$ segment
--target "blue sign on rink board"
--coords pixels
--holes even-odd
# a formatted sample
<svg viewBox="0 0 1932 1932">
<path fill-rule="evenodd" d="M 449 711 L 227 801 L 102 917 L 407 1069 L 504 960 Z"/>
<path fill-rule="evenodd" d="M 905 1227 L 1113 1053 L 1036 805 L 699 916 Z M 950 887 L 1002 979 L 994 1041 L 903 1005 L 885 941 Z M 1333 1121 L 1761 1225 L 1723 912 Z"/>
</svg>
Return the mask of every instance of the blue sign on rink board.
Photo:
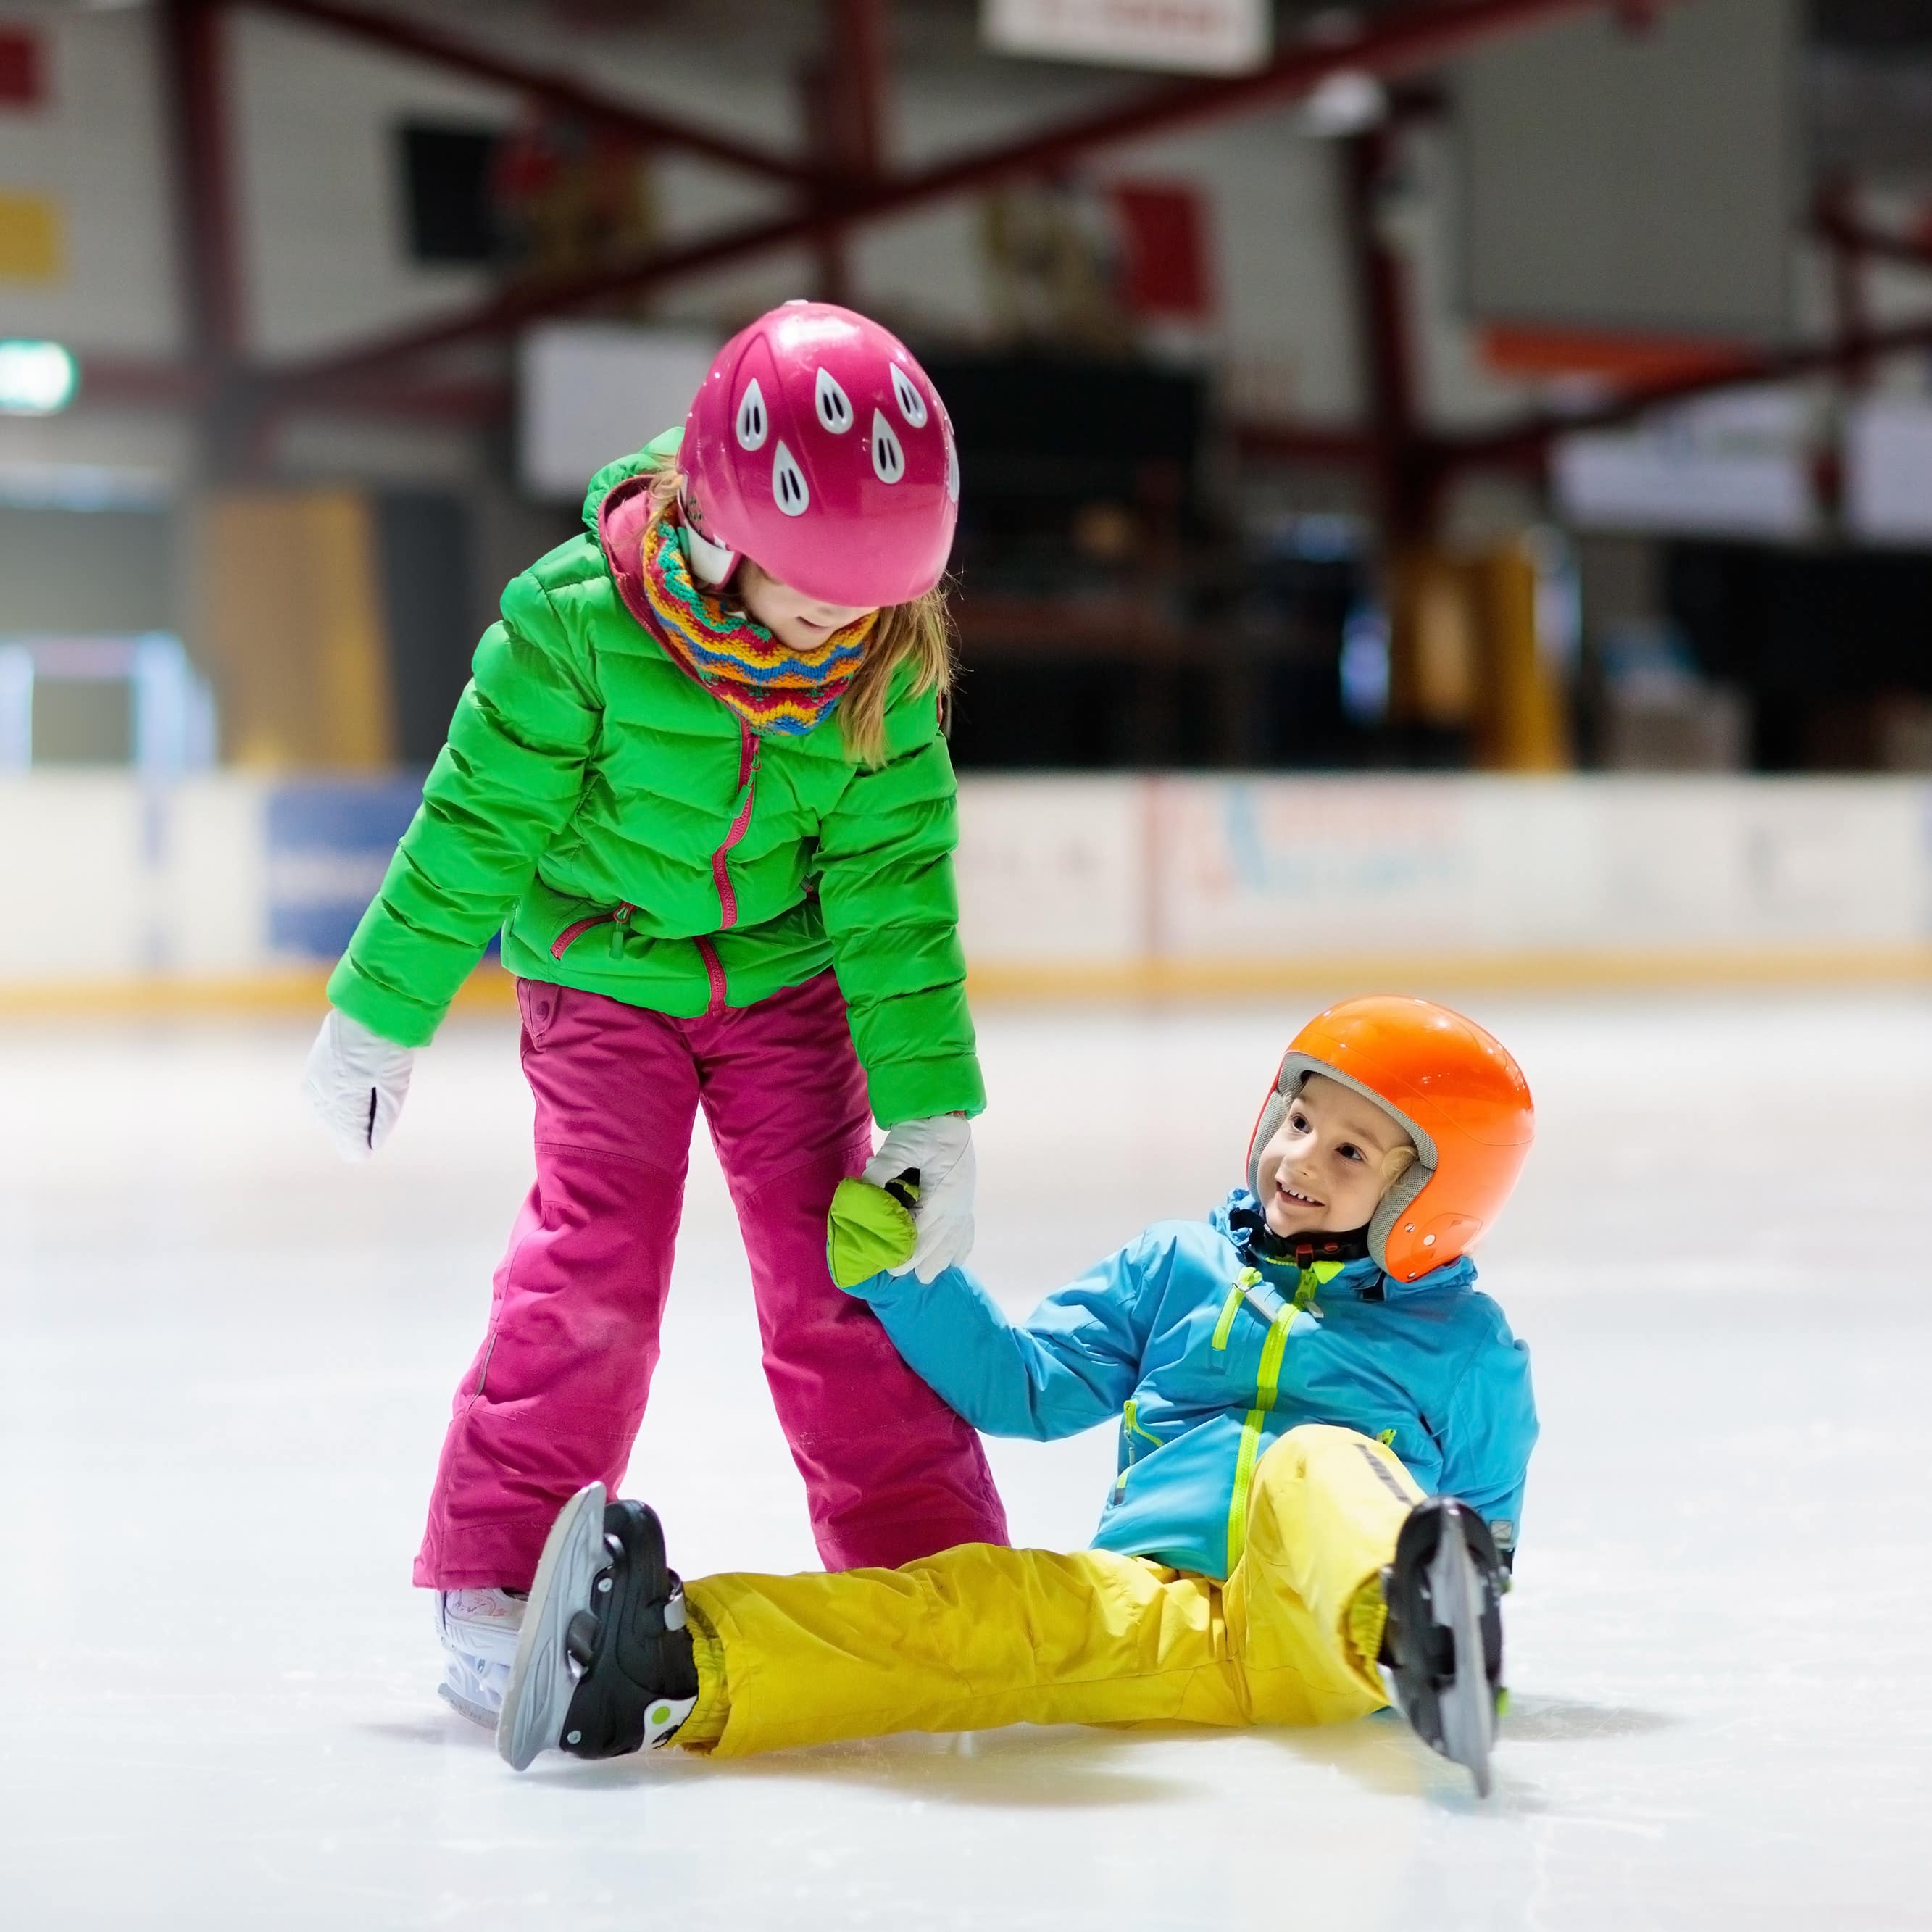
<svg viewBox="0 0 1932 1932">
<path fill-rule="evenodd" d="M 272 952 L 284 957 L 328 962 L 340 956 L 382 880 L 394 848 L 420 802 L 422 778 L 413 776 L 358 781 L 328 781 L 284 785 L 271 792 L 266 802 L 268 942 Z"/>
</svg>

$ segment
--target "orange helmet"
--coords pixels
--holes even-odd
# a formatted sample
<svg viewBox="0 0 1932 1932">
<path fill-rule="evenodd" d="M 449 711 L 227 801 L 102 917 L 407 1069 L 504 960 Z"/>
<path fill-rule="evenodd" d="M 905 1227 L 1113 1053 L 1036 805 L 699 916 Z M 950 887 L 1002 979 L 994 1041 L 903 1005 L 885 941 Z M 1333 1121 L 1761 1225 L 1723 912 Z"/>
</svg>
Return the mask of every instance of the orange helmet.
<svg viewBox="0 0 1932 1932">
<path fill-rule="evenodd" d="M 1292 1042 L 1256 1123 L 1248 1152 L 1249 1189 L 1259 1196 L 1258 1156 L 1283 1120 L 1289 1101 L 1310 1074 L 1321 1073 L 1370 1099 L 1394 1117 L 1413 1138 L 1419 1158 L 1384 1193 L 1366 1232 L 1370 1255 L 1388 1274 L 1405 1281 L 1460 1258 L 1500 1210 L 1512 1190 L 1534 1136 L 1533 1102 L 1523 1074 L 1506 1048 L 1479 1025 L 1445 1007 L 1413 997 L 1373 994 L 1341 1001 L 1307 1023 Z"/>
</svg>

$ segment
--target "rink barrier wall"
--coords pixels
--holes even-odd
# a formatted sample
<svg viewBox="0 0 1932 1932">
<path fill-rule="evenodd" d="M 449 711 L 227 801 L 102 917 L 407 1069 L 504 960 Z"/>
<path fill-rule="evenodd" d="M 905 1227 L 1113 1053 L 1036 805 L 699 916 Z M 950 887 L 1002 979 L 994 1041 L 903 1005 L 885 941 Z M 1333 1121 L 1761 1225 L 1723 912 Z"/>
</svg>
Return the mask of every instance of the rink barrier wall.
<svg viewBox="0 0 1932 1932">
<path fill-rule="evenodd" d="M 972 778 L 962 781 L 958 882 L 974 992 L 990 998 L 1227 998 L 1361 986 L 1570 988 L 1932 980 L 1932 782 L 1912 779 L 1126 776 Z M 314 1010 L 327 970 L 374 890 L 420 790 L 415 778 L 282 782 L 231 772 L 150 787 L 125 773 L 56 770 L 0 781 L 0 1014 Z M 484 1010 L 507 1003 L 502 974 L 484 967 L 460 1004 Z"/>
</svg>

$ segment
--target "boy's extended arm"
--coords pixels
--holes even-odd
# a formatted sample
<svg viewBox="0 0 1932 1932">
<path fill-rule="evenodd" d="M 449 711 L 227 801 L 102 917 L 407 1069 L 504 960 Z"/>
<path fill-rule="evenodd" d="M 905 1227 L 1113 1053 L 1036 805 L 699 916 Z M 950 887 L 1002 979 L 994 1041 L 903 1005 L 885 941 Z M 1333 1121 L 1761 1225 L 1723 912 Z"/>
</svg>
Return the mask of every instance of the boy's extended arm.
<svg viewBox="0 0 1932 1932">
<path fill-rule="evenodd" d="M 1022 1324 L 1011 1322 L 970 1273 L 954 1267 L 923 1285 L 914 1275 L 877 1273 L 856 1282 L 834 1262 L 835 1280 L 871 1304 L 904 1358 L 962 1418 L 988 1434 L 1046 1440 L 1075 1434 L 1114 1414 L 1134 1390 L 1164 1268 L 1165 1245 L 1144 1235 L 1046 1298 Z M 864 1184 L 847 1182 L 842 1192 Z"/>
</svg>

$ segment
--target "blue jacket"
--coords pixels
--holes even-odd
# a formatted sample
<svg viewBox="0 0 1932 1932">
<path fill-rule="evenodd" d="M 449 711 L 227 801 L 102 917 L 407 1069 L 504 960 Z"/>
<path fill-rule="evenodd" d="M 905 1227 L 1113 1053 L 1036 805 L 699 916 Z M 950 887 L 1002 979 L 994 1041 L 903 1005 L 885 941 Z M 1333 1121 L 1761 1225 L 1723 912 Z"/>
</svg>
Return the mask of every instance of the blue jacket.
<svg viewBox="0 0 1932 1932">
<path fill-rule="evenodd" d="M 1011 1322 L 970 1274 L 955 1268 L 923 1286 L 912 1275 L 876 1274 L 854 1290 L 871 1303 L 906 1360 L 962 1415 L 987 1434 L 1052 1440 L 1120 1418 L 1118 1473 L 1094 1544 L 1222 1579 L 1241 1553 L 1252 1468 L 1273 1440 L 1300 1423 L 1335 1424 L 1388 1442 L 1425 1492 L 1456 1495 L 1486 1517 L 1505 1552 L 1514 1550 L 1528 1457 L 1538 1434 L 1526 1346 L 1514 1337 L 1498 1305 L 1474 1288 L 1474 1268 L 1466 1258 L 1405 1282 L 1388 1278 L 1372 1262 L 1320 1262 L 1305 1272 L 1258 1257 L 1241 1224 L 1256 1203 L 1239 1190 L 1206 1221 L 1163 1221 L 1043 1302 L 1023 1324 Z"/>
</svg>

